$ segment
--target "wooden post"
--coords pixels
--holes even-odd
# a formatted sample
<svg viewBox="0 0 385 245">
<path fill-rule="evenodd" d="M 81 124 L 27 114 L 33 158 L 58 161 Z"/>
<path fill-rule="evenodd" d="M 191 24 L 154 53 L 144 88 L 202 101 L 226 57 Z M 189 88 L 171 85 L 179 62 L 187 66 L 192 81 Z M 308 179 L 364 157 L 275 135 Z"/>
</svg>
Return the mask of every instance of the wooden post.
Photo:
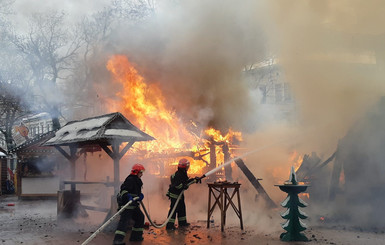
<svg viewBox="0 0 385 245">
<path fill-rule="evenodd" d="M 120 173 L 119 169 L 120 169 L 119 163 L 120 161 L 119 150 L 119 146 L 120 144 L 114 142 L 114 143 L 112 146 L 113 157 L 114 165 L 114 188 L 115 194 L 119 192 L 120 184 Z"/>
<path fill-rule="evenodd" d="M 77 146 L 73 145 L 71 145 L 69 146 L 70 150 L 70 155 L 71 171 L 71 180 L 75 180 L 76 176 L 76 161 L 78 157 L 76 155 L 77 150 Z"/>
<path fill-rule="evenodd" d="M 211 209 L 210 211 L 211 207 L 211 194 L 212 190 L 210 186 L 209 188 L 209 192 L 208 203 L 208 211 L 207 215 L 208 213 L 207 220 L 207 228 L 211 227 L 210 226 L 210 221 Z"/>
<path fill-rule="evenodd" d="M 212 141 L 214 140 L 210 141 L 210 147 L 209 145 L 210 151 L 210 165 L 209 170 L 215 169 L 216 167 L 216 146 L 214 141 Z"/>
<path fill-rule="evenodd" d="M 222 149 L 224 156 L 224 161 L 225 163 L 229 161 L 231 157 L 230 156 L 228 144 L 225 142 L 222 147 Z M 228 182 L 232 182 L 233 181 L 232 176 L 232 171 L 231 164 L 229 164 L 224 167 L 225 169 L 225 173 L 226 179 Z"/>
<path fill-rule="evenodd" d="M 336 197 L 338 189 L 339 189 L 340 179 L 341 173 L 343 169 L 343 164 L 338 154 L 337 154 L 334 162 L 333 169 L 332 173 L 330 186 L 329 193 L 329 201 L 334 201 Z"/>
</svg>

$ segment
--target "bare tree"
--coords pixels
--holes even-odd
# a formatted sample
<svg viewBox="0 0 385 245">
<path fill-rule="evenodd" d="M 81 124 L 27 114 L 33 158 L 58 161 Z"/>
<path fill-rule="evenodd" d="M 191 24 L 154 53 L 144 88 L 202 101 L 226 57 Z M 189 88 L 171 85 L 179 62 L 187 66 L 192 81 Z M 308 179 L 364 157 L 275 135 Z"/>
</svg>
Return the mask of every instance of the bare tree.
<svg viewBox="0 0 385 245">
<path fill-rule="evenodd" d="M 15 146 L 12 133 L 13 126 L 18 119 L 26 114 L 30 113 L 29 105 L 25 102 L 29 100 L 30 82 L 30 77 L 27 70 L 24 70 L 22 57 L 16 53 L 11 49 L 3 47 L 0 53 L 0 128 L 0 132 L 3 136 L 8 150 Z"/>
<path fill-rule="evenodd" d="M 48 13 L 39 13 L 35 14 L 31 17 L 29 30 L 28 34 L 22 34 L 14 35 L 11 41 L 25 57 L 32 72 L 34 85 L 35 88 L 34 92 L 41 102 L 44 111 L 48 112 L 52 116 L 53 129 L 60 128 L 59 115 L 60 117 L 60 107 L 63 102 L 60 90 L 60 82 L 63 82 L 68 78 L 75 67 L 79 49 L 82 45 L 82 41 L 76 32 L 77 28 L 70 28 L 65 21 L 66 14 L 57 12 L 52 12 Z"/>
<path fill-rule="evenodd" d="M 95 108 L 95 104 L 100 104 L 100 98 L 95 91 L 95 74 L 100 74 L 99 70 L 100 66 L 105 66 L 107 56 L 113 47 L 114 35 L 122 29 L 122 26 L 134 25 L 154 14 L 155 10 L 155 5 L 153 0 L 113 0 L 110 5 L 95 13 L 89 16 L 84 16 L 80 23 L 81 37 L 84 42 L 81 51 L 82 55 L 77 65 L 78 69 L 73 74 L 71 81 L 67 81 L 72 86 L 67 86 L 67 93 L 79 99 L 70 101 L 72 108 L 87 108 L 87 111 L 91 114 L 98 112 Z M 84 109 L 82 113 L 84 116 Z"/>
</svg>

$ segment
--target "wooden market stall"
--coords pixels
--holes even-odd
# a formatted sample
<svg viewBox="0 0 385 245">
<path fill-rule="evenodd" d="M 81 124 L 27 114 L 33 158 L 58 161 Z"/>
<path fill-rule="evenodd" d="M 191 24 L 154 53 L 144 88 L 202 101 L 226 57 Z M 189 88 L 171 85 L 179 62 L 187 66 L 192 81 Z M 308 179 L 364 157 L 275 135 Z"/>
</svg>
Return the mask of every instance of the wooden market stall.
<svg viewBox="0 0 385 245">
<path fill-rule="evenodd" d="M 68 180 L 61 180 L 60 189 L 58 193 L 58 215 L 63 214 L 67 217 L 71 217 L 77 207 L 81 206 L 80 201 L 80 191 L 75 189 L 77 184 L 88 184 L 84 181 L 78 182 L 75 179 L 75 166 L 78 156 L 77 152 L 84 148 L 88 148 L 96 146 L 101 147 L 113 160 L 114 178 L 112 184 L 115 194 L 119 191 L 120 185 L 120 178 L 119 161 L 136 141 L 145 141 L 154 140 L 153 137 L 141 131 L 135 126 L 119 112 L 116 112 L 95 117 L 70 122 L 58 130 L 53 137 L 46 141 L 43 145 L 55 147 L 70 163 L 71 175 Z M 64 190 L 64 184 L 71 184 L 71 190 Z M 109 215 L 117 210 L 111 207 Z M 67 152 L 65 148 L 68 148 Z M 104 183 L 107 185 L 110 183 Z"/>
<path fill-rule="evenodd" d="M 55 133 L 52 131 L 30 139 L 29 139 L 22 144 L 14 148 L 9 151 L 10 154 L 15 154 L 17 159 L 16 176 L 16 193 L 19 198 L 32 198 L 51 197 L 56 198 L 59 185 L 59 180 L 60 178 L 57 173 L 61 161 L 62 163 L 64 159 L 53 147 L 45 146 L 41 146 L 41 143 L 52 137 Z"/>
</svg>

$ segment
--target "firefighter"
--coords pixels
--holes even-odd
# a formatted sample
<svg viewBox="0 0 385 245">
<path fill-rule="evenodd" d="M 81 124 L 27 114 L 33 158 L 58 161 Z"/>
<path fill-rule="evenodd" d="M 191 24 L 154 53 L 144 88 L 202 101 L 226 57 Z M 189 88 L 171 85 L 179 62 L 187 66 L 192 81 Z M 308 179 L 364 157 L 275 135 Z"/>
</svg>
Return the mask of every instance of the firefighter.
<svg viewBox="0 0 385 245">
<path fill-rule="evenodd" d="M 143 200 L 144 196 L 141 191 L 143 183 L 141 178 L 145 169 L 141 164 L 134 164 L 130 174 L 125 180 L 121 186 L 120 191 L 117 196 L 117 200 L 119 207 L 119 209 L 130 201 L 139 196 L 139 200 L 132 202 L 121 214 L 119 222 L 117 228 L 115 232 L 115 236 L 113 242 L 114 245 L 124 245 L 124 239 L 129 225 L 129 221 L 133 218 L 134 223 L 130 237 L 129 241 L 142 241 L 143 239 L 144 219 L 144 215 L 139 207 L 139 201 Z"/>
<path fill-rule="evenodd" d="M 169 198 L 171 202 L 169 211 L 167 216 L 169 216 L 174 206 L 179 195 L 183 190 L 187 190 L 190 184 L 200 182 L 200 178 L 198 177 L 191 179 L 188 178 L 187 172 L 191 163 L 185 158 L 181 158 L 178 163 L 178 170 L 170 177 L 171 183 L 168 190 L 167 194 L 166 194 Z M 168 222 L 166 226 L 166 230 L 175 230 L 174 222 L 175 223 L 176 216 L 178 216 L 178 223 L 179 227 L 186 227 L 191 224 L 187 222 L 186 215 L 186 208 L 184 200 L 184 193 L 178 203 L 174 213 Z"/>
</svg>

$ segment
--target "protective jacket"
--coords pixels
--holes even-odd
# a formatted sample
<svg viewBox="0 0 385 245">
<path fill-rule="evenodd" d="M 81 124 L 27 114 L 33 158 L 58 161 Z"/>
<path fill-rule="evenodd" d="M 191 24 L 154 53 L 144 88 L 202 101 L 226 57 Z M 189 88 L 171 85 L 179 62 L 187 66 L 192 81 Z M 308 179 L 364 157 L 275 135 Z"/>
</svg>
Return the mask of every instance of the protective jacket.
<svg viewBox="0 0 385 245">
<path fill-rule="evenodd" d="M 121 186 L 120 191 L 120 192 L 117 197 L 118 205 L 120 206 L 124 206 L 129 200 L 129 195 L 133 198 L 137 197 L 141 194 L 143 183 L 141 179 L 136 175 L 129 175 L 125 180 Z M 130 209 L 130 206 L 137 206 L 140 204 L 137 202 L 133 202 L 133 203 L 129 205 L 128 209 Z"/>
<path fill-rule="evenodd" d="M 179 195 L 182 191 L 183 190 L 188 188 L 188 183 L 196 181 L 193 179 L 189 179 L 189 178 L 186 171 L 182 169 L 178 169 L 170 178 L 171 183 L 169 186 L 169 187 L 168 191 L 166 195 L 171 198 L 177 199 Z"/>
</svg>

